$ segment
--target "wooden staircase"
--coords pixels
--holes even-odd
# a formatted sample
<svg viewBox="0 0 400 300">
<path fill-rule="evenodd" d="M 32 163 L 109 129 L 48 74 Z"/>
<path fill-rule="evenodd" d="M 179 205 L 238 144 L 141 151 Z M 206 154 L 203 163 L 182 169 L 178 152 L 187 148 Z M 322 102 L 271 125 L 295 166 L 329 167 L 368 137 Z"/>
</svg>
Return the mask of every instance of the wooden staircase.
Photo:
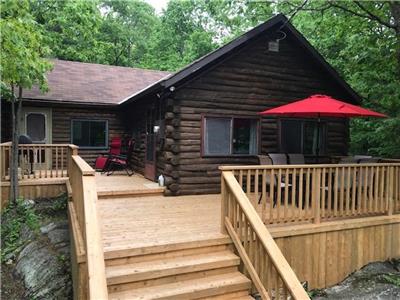
<svg viewBox="0 0 400 300">
<path fill-rule="evenodd" d="M 106 263 L 106 275 L 109 295 L 109 299 L 244 299 L 253 299 L 249 294 L 252 282 L 237 270 L 241 259 L 234 253 L 230 239 L 226 238 L 219 238 L 202 241 L 174 244 L 159 248 L 142 248 L 140 252 L 135 249 L 118 253 L 105 253 Z"/>
</svg>

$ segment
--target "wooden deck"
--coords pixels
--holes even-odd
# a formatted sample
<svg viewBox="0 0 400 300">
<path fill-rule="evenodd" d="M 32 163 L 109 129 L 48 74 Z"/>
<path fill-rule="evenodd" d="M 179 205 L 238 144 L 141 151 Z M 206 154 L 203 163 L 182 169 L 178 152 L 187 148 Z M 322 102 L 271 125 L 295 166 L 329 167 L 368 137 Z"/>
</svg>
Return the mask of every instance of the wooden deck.
<svg viewBox="0 0 400 300">
<path fill-rule="evenodd" d="M 153 196 L 149 196 L 130 198 L 123 198 L 99 201 L 100 223 L 101 221 L 104 247 L 106 257 L 117 255 L 110 253 L 128 249 L 133 251 L 136 249 L 143 251 L 143 248 L 159 247 L 183 243 L 199 242 L 214 239 L 226 238 L 228 236 L 220 234 L 220 195 L 203 195 L 201 196 L 181 196 L 175 197 Z"/>
<path fill-rule="evenodd" d="M 125 173 L 117 172 L 109 176 L 106 175 L 99 172 L 96 172 L 95 176 L 96 180 L 96 186 L 99 198 L 112 197 L 130 196 L 145 195 L 159 195 L 163 193 L 165 188 L 158 185 L 158 183 L 150 181 L 139 174 L 135 174 L 131 176 L 127 176 Z"/>
</svg>

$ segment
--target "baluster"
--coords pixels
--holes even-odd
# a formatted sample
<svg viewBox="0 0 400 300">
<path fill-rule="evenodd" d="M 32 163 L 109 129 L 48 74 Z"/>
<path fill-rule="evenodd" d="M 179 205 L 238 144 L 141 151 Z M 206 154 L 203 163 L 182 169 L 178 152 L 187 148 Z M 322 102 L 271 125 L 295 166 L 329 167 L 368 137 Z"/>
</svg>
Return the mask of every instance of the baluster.
<svg viewBox="0 0 400 300">
<path fill-rule="evenodd" d="M 369 179 L 369 194 L 368 198 L 369 200 L 369 209 L 368 214 L 373 213 L 373 208 L 374 202 L 373 191 L 374 185 L 375 169 L 374 167 L 370 167 L 370 175 L 368 179 Z M 376 186 L 376 188 L 379 189 L 379 184 L 377 181 Z"/>
<path fill-rule="evenodd" d="M 64 147 L 61 147 L 61 170 L 62 174 L 61 172 L 61 177 L 64 177 L 64 168 L 65 170 L 64 162 Z"/>
<path fill-rule="evenodd" d="M 276 208 L 277 214 L 277 223 L 281 222 L 280 217 L 281 199 L 281 189 L 282 191 L 281 184 L 282 174 L 282 170 L 280 167 L 278 171 L 277 186 L 277 197 L 276 201 L 277 205 L 276 204 L 277 210 Z"/>
<path fill-rule="evenodd" d="M 285 223 L 288 219 L 288 212 L 289 206 L 288 202 L 289 194 L 289 170 L 287 167 L 285 170 L 285 176 L 284 183 L 285 181 L 284 196 L 284 205 L 283 220 Z"/>
<path fill-rule="evenodd" d="M 309 208 L 310 204 L 310 172 L 311 172 L 310 168 L 307 168 L 306 181 L 306 189 L 305 206 L 305 215 L 306 219 L 309 219 L 310 217 L 310 206 Z"/>
<path fill-rule="evenodd" d="M 268 223 L 267 222 L 266 205 L 266 187 L 267 183 L 266 180 L 267 174 L 267 170 L 265 169 L 263 170 L 262 179 L 262 188 L 261 207 L 261 213 L 262 217 L 261 218 L 264 224 Z"/>
<path fill-rule="evenodd" d="M 324 166 L 322 169 L 322 174 L 321 183 L 319 187 L 320 193 L 322 193 L 321 198 L 321 218 L 325 218 L 325 210 L 326 202 L 325 204 L 326 198 L 325 200 L 326 194 L 326 187 L 325 189 L 326 183 L 325 181 L 326 177 L 326 169 Z"/>
<path fill-rule="evenodd" d="M 275 299 L 279 299 L 280 300 L 281 296 L 279 295 L 281 294 L 280 291 L 280 277 L 278 272 L 275 268 L 274 266 L 274 273 L 276 274 L 275 291 Z"/>
<path fill-rule="evenodd" d="M 298 199 L 299 197 L 298 212 L 298 220 L 301 221 L 303 217 L 302 215 L 303 213 L 303 177 L 303 168 L 300 168 L 299 174 L 299 178 L 298 183 L 299 181 L 299 192 Z"/>
<path fill-rule="evenodd" d="M 266 254 L 267 264 L 267 287 L 268 293 L 271 299 L 272 299 L 272 294 L 274 279 L 273 265 L 271 259 Z"/>
<path fill-rule="evenodd" d="M 59 147 L 56 146 L 55 149 L 56 154 L 55 159 L 55 169 L 56 173 L 55 177 L 59 177 L 58 175 L 59 171 L 58 160 L 59 160 L 58 153 Z"/>
<path fill-rule="evenodd" d="M 327 203 L 328 217 L 331 218 L 332 216 L 332 180 L 333 169 L 331 168 L 329 168 L 328 171 L 328 185 L 327 194 L 328 198 Z"/>
<path fill-rule="evenodd" d="M 387 192 L 389 191 L 384 189 L 385 185 L 385 177 L 387 181 L 388 177 L 389 179 L 389 175 L 387 171 L 389 170 L 389 167 L 381 167 L 380 170 L 381 170 L 380 189 L 380 207 L 382 208 L 382 205 L 384 202 L 384 193 L 389 193 Z M 378 203 L 376 203 L 377 207 L 376 208 L 376 212 L 378 212 Z M 381 208 L 381 212 L 382 210 Z M 393 189 L 393 186 L 392 187 Z"/>
<path fill-rule="evenodd" d="M 254 187 L 254 195 L 253 200 L 255 209 L 256 208 L 258 208 L 259 190 L 259 170 L 257 169 L 255 170 Z M 258 213 L 260 210 L 257 209 Z"/>
<path fill-rule="evenodd" d="M 370 189 L 373 189 L 372 192 L 374 200 L 373 207 L 372 211 L 377 212 L 377 207 L 379 202 L 380 203 L 381 201 L 379 192 L 380 186 L 379 188 L 380 182 L 380 168 L 379 166 L 375 166 L 371 168 L 374 171 L 373 186 L 370 186 Z M 382 167 L 382 171 L 383 169 L 385 167 Z"/>
<path fill-rule="evenodd" d="M 246 184 L 246 194 L 249 199 L 251 199 L 250 195 L 251 191 L 251 170 L 249 170 L 247 171 Z"/>
<path fill-rule="evenodd" d="M 337 217 L 338 213 L 339 203 L 338 204 L 339 188 L 339 169 L 337 166 L 335 169 L 334 187 L 334 217 Z"/>
<path fill-rule="evenodd" d="M 368 211 L 368 202 L 367 198 L 368 184 L 368 167 L 366 167 L 364 168 L 365 172 L 364 185 L 363 192 L 364 208 L 363 212 L 365 215 Z"/>
<path fill-rule="evenodd" d="M 344 186 L 345 184 L 345 169 L 343 166 L 341 169 L 340 185 L 340 189 L 339 208 L 339 215 L 341 218 L 344 214 L 344 204 L 345 198 L 344 200 L 345 194 Z"/>
<path fill-rule="evenodd" d="M 346 184 L 345 182 L 346 188 L 346 203 L 345 208 L 346 206 L 345 212 L 345 216 L 349 216 L 350 214 L 350 198 L 351 180 L 351 167 L 347 167 L 346 170 Z"/>
<path fill-rule="evenodd" d="M 295 168 L 293 168 L 292 171 L 292 177 L 291 196 L 291 203 L 292 201 L 291 210 L 291 220 L 294 221 L 295 221 L 296 217 L 296 213 L 297 209 L 298 201 L 296 201 L 296 194 L 297 190 L 296 187 L 297 177 L 296 179 L 297 173 Z"/>
<path fill-rule="evenodd" d="M 355 216 L 353 215 L 357 214 L 355 213 L 356 203 L 356 183 L 358 167 L 353 167 L 352 185 L 351 190 L 352 192 L 351 201 L 352 206 L 351 215 Z"/>
<path fill-rule="evenodd" d="M 360 215 L 362 212 L 362 196 L 363 178 L 364 174 L 363 169 L 362 167 L 359 167 L 358 179 L 357 190 L 357 215 Z"/>
<path fill-rule="evenodd" d="M 273 216 L 274 210 L 274 202 L 276 201 L 275 198 L 275 178 L 274 169 L 271 169 L 270 176 L 270 192 L 269 196 L 270 200 L 269 209 L 270 216 L 269 221 L 270 219 L 270 224 L 274 223 L 274 214 Z"/>
<path fill-rule="evenodd" d="M 243 170 L 239 170 L 239 183 L 241 188 L 243 189 Z"/>
</svg>

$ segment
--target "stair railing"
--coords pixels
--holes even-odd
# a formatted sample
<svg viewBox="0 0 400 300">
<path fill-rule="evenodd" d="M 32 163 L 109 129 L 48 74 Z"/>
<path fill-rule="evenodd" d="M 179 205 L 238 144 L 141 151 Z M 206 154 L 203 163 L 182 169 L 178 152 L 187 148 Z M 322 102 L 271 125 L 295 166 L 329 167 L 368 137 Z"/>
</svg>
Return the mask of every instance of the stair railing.
<svg viewBox="0 0 400 300">
<path fill-rule="evenodd" d="M 95 172 L 77 153 L 77 147 L 69 147 L 68 167 L 69 181 L 70 186 L 68 188 L 71 200 L 68 205 L 73 237 L 73 241 L 78 262 L 83 260 L 86 262 L 80 265 L 84 268 L 77 270 L 73 270 L 74 286 L 74 298 L 94 299 L 99 300 L 108 299 L 108 295 L 105 271 L 105 265 L 103 248 L 100 225 L 97 208 L 97 192 L 95 180 Z"/>
<path fill-rule="evenodd" d="M 221 203 L 222 231 L 229 234 L 243 263 L 243 272 L 250 277 L 255 287 L 262 299 L 305 299 L 309 299 L 308 295 L 272 237 L 268 230 L 261 220 L 254 208 L 231 171 L 223 171 L 221 178 L 221 190 L 222 198 Z"/>
</svg>

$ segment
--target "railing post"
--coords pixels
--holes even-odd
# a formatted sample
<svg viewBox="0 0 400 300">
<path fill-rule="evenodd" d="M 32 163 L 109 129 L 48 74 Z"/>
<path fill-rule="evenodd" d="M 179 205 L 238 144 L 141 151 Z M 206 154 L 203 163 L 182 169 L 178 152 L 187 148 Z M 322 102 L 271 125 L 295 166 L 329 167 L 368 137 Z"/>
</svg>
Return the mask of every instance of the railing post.
<svg viewBox="0 0 400 300">
<path fill-rule="evenodd" d="M 221 232 L 223 234 L 227 234 L 227 231 L 225 225 L 225 218 L 227 215 L 227 203 L 226 195 L 226 184 L 224 178 L 224 173 L 222 170 L 221 175 L 221 222 L 220 220 Z"/>
<path fill-rule="evenodd" d="M 388 210 L 387 215 L 391 216 L 393 214 L 394 206 L 394 167 L 389 167 L 389 174 L 388 183 L 389 183 L 387 187 L 388 190 L 387 191 L 389 195 L 388 200 Z"/>
<path fill-rule="evenodd" d="M 68 145 L 67 160 L 67 176 L 69 176 L 71 171 L 70 172 L 71 168 L 72 160 L 72 156 L 77 155 L 78 155 L 78 146 L 74 145 Z"/>
<path fill-rule="evenodd" d="M 321 182 L 321 170 L 322 169 L 318 168 L 313 170 L 312 187 L 312 203 L 314 210 L 314 223 L 319 225 L 320 221 L 320 206 Z"/>
</svg>

